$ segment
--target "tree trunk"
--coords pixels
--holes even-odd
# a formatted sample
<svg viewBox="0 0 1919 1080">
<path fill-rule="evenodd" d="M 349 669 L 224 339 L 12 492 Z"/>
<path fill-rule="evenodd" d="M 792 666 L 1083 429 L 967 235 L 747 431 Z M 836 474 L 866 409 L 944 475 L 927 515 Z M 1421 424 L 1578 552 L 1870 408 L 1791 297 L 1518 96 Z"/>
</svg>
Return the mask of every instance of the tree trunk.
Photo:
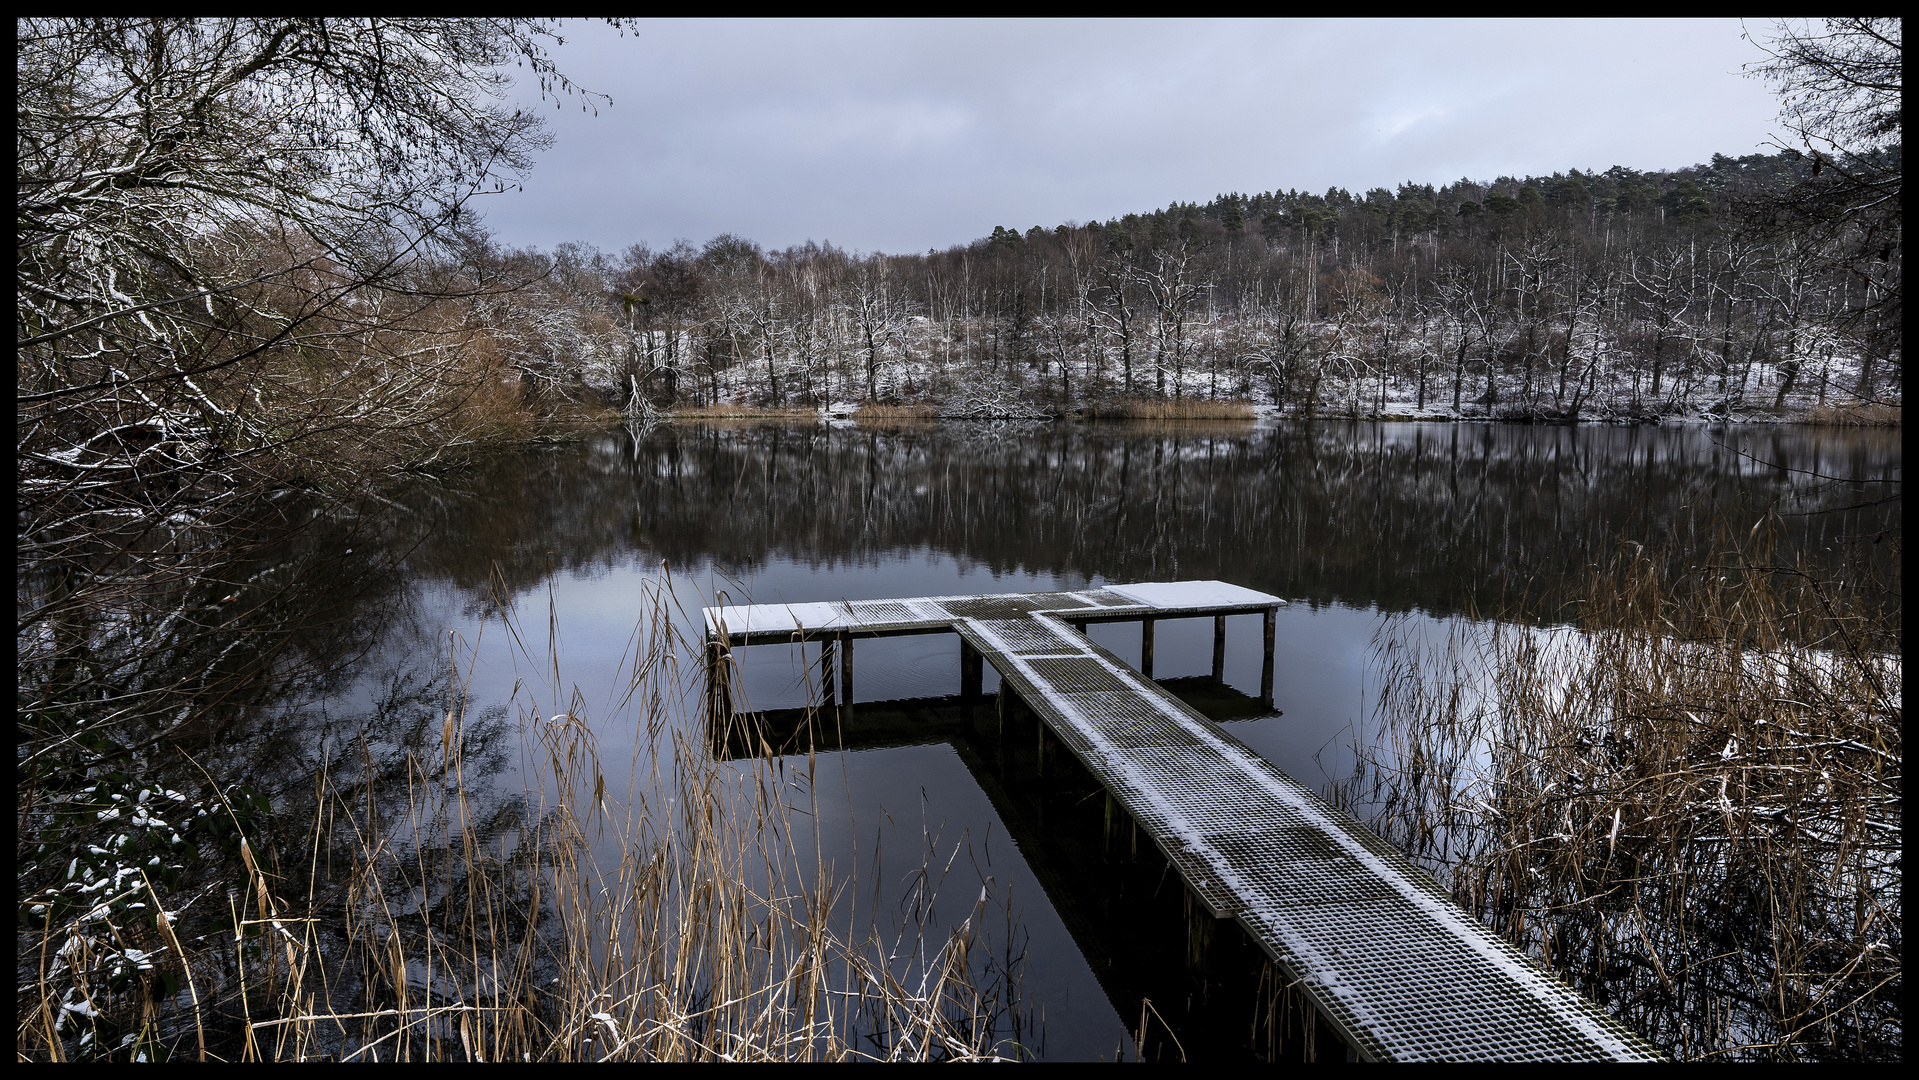
<svg viewBox="0 0 1919 1080">
<path fill-rule="evenodd" d="M 1456 355 L 1455 371 L 1453 381 L 1452 406 L 1455 413 L 1461 410 L 1465 359 L 1470 345 L 1469 337 L 1462 332 L 1461 340 Z"/>
</svg>

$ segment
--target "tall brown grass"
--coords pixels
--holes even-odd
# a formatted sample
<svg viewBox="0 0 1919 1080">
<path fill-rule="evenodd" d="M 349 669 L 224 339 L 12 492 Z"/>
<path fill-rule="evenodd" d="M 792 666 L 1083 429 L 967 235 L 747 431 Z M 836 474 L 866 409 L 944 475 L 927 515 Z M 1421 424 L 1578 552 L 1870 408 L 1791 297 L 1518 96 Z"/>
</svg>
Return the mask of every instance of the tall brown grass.
<svg viewBox="0 0 1919 1080">
<path fill-rule="evenodd" d="M 1449 885 L 1459 901 L 1677 1058 L 1729 1060 L 1880 1059 L 1901 1057 L 1901 656 L 1897 581 L 1879 593 L 1827 583 L 1799 565 L 1779 565 L 1756 528 L 1756 537 L 1674 580 L 1637 544 L 1593 571 L 1572 625 L 1550 629 L 1508 620 L 1456 624 L 1445 641 L 1423 641 L 1407 622 L 1389 624 L 1376 641 L 1380 675 L 1379 726 L 1354 775 L 1334 786 L 1335 800 L 1372 816 L 1382 831 Z"/>
<path fill-rule="evenodd" d="M 728 419 L 747 418 L 767 418 L 811 421 L 819 418 L 819 409 L 811 407 L 784 407 L 756 406 L 728 403 L 716 404 L 681 404 L 673 406 L 669 411 L 670 417 L 675 420 Z"/>
<path fill-rule="evenodd" d="M 1816 406 L 1807 413 L 1804 423 L 1820 426 L 1860 427 L 1898 427 L 1902 425 L 1902 406 L 1877 403 L 1859 403 L 1847 405 L 1833 404 Z"/>
<path fill-rule="evenodd" d="M 821 811 L 776 758 L 718 762 L 705 724 L 724 720 L 686 711 L 699 652 L 677 632 L 670 585 L 649 596 L 614 715 L 590 721 L 582 695 L 522 714 L 524 801 L 484 802 L 469 792 L 469 706 L 462 692 L 450 702 L 435 743 L 405 746 L 407 791 L 392 813 L 366 784 L 324 772 L 314 778 L 316 807 L 303 864 L 268 866 L 242 838 L 243 879 L 214 884 L 200 902 L 222 906 L 221 930 L 194 941 L 174 936 L 178 913 L 98 909 L 21 939 L 17 1059 L 616 1061 L 995 1060 L 1016 984 L 978 985 L 984 892 L 957 929 L 943 934 L 924 923 L 855 933 L 854 879 L 823 862 L 809 827 Z M 639 737 L 624 786 L 602 766 L 595 731 L 630 722 Z M 122 977 L 88 983 L 82 949 L 137 947 Z M 503 626 L 524 658 L 561 686 L 558 650 L 529 657 L 523 628 L 510 616 Z M 112 1031 L 113 1046 L 89 1038 Z"/>
<path fill-rule="evenodd" d="M 938 406 L 926 403 L 910 404 L 894 404 L 878 402 L 867 402 L 860 405 L 854 414 L 855 419 L 861 422 L 901 422 L 938 420 L 942 414 Z"/>
<path fill-rule="evenodd" d="M 1224 419 L 1237 420 L 1252 420 L 1256 414 L 1253 406 L 1246 401 L 1191 398 L 1126 398 L 1088 404 L 1080 414 L 1088 419 L 1127 419 L 1171 421 Z"/>
</svg>

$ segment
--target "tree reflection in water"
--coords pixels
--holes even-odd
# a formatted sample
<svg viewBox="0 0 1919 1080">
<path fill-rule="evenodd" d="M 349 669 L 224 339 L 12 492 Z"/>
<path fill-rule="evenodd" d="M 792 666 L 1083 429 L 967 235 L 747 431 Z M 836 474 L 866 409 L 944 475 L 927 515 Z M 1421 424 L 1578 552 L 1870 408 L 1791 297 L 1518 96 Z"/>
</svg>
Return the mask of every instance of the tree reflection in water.
<svg viewBox="0 0 1919 1080">
<path fill-rule="evenodd" d="M 159 892 L 185 936 L 215 935 L 231 918 L 221 883 L 246 881 L 251 856 L 277 885 L 313 880 L 311 908 L 279 915 L 314 919 L 320 949 L 337 959 L 380 943 L 345 937 L 341 913 L 369 884 L 336 874 L 346 851 L 313 845 L 316 834 L 341 839 L 344 806 L 401 846 L 379 888 L 388 902 L 458 923 L 471 908 L 454 841 L 498 845 L 550 824 L 527 798 L 535 748 L 499 672 L 484 671 L 450 735 L 449 626 L 472 630 L 557 580 L 591 577 L 609 600 L 637 590 L 661 564 L 752 579 L 776 561 L 805 569 L 818 600 L 844 594 L 843 573 L 920 552 L 945 556 L 911 591 L 944 594 L 984 572 L 1067 582 L 1217 577 L 1317 605 L 1453 616 L 1515 597 L 1561 597 L 1626 536 L 1664 553 L 1669 571 L 1697 562 L 1724 523 L 1753 520 L 1768 506 L 1783 514 L 1778 551 L 1836 579 L 1867 581 L 1897 558 L 1901 456 L 1897 433 L 1796 428 L 1583 428 L 1480 425 L 1050 425 L 1006 429 L 928 424 L 881 429 L 737 424 L 671 425 L 498 457 L 444 479 L 411 482 L 258 548 L 238 543 L 214 581 L 256 583 L 244 615 L 196 625 L 171 654 L 184 670 L 237 670 L 218 693 L 182 692 L 198 708 L 190 723 L 26 769 L 21 791 L 74 791 L 114 772 L 185 796 L 179 817 L 207 823 L 182 839 L 201 859 L 162 859 L 186 868 Z M 449 762 L 460 762 L 461 819 L 412 816 L 421 785 L 447 784 Z M 65 857 L 22 863 L 21 896 L 62 888 Z M 232 983 L 229 957 L 217 952 L 196 984 L 203 995 Z M 617 683 L 616 665 L 593 671 L 561 656 L 569 678 L 583 685 Z M 22 838 L 59 848 L 22 794 Z M 361 963 L 348 996 L 379 997 L 378 964 Z M 36 677 L 50 685 L 74 676 L 56 663 Z M 24 592 L 51 595 L 58 583 L 25 581 Z M 75 626 L 74 639 L 104 639 L 99 627 Z M 216 1007 L 241 1015 L 236 989 Z M 542 714 L 569 712 L 562 693 Z M 73 701 L 75 717 L 104 708 Z"/>
</svg>

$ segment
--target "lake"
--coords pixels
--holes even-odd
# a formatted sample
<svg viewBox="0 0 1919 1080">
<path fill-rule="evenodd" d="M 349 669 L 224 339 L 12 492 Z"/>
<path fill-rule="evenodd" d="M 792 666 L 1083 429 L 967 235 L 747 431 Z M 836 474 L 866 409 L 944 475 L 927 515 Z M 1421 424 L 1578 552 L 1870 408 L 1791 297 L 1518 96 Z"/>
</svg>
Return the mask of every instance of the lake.
<svg viewBox="0 0 1919 1080">
<path fill-rule="evenodd" d="M 524 783 L 512 715 L 572 711 L 591 723 L 603 762 L 629 762 L 638 743 L 618 698 L 647 587 L 670 573 L 684 631 L 697 640 L 701 605 L 1074 589 L 1102 583 L 1217 578 L 1287 598 L 1277 631 L 1276 714 L 1249 707 L 1260 682 L 1259 617 L 1230 619 L 1224 695 L 1200 685 L 1211 669 L 1211 620 L 1160 623 L 1154 670 L 1288 774 L 1318 790 L 1351 771 L 1377 689 L 1367 683 L 1375 633 L 1389 614 L 1415 629 L 1551 603 L 1624 541 L 1646 544 L 1684 565 L 1774 512 L 1781 552 L 1843 577 L 1869 569 L 1892 545 L 1844 542 L 1844 537 L 1899 536 L 1899 431 L 1743 426 L 1644 427 L 1357 423 L 923 425 L 881 428 L 713 422 L 598 435 L 582 443 L 499 456 L 446 481 L 419 481 L 315 541 L 336 547 L 340 583 L 362 583 L 353 648 L 306 710 L 340 718 L 395 712 L 457 662 L 472 714 L 494 716 L 490 791 L 505 799 Z M 900 920 L 920 867 L 949 868 L 934 926 L 964 918 L 987 882 L 996 913 L 985 939 L 1014 963 L 1032 1023 L 1020 1044 L 1049 1060 L 1131 1056 L 1143 996 L 1186 1013 L 1193 988 L 1156 955 L 1155 935 L 1176 934 L 1141 883 L 1107 879 L 1081 820 L 1085 793 L 1053 790 L 922 703 L 959 692 L 958 639 L 936 634 L 857 645 L 855 725 L 844 733 L 845 751 L 815 761 L 809 783 L 823 861 L 858 879 L 862 917 Z M 758 711 L 807 705 L 815 654 L 780 645 L 742 651 L 744 705 Z M 1128 661 L 1139 658 L 1138 624 L 1102 624 L 1091 635 Z M 517 642 L 496 619 L 504 595 L 517 616 Z"/>
</svg>

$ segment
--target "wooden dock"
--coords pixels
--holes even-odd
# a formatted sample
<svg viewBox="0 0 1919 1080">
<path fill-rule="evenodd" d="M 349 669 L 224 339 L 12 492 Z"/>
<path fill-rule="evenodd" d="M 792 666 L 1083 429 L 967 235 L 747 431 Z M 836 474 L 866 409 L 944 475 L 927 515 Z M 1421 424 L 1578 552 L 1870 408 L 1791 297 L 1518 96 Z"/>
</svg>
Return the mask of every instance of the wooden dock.
<svg viewBox="0 0 1919 1080">
<path fill-rule="evenodd" d="M 1459 908 L 1425 875 L 1362 825 L 1331 806 L 1152 681 L 1153 622 L 1171 618 L 1214 618 L 1214 678 L 1222 675 L 1227 616 L 1250 612 L 1265 616 L 1261 702 L 1272 706 L 1276 597 L 1215 580 L 1122 585 L 1066 592 L 706 608 L 710 708 L 730 713 L 731 649 L 749 645 L 820 642 L 823 684 L 837 662 L 839 700 L 851 708 L 853 642 L 861 637 L 954 632 L 960 637 L 962 698 L 978 698 L 986 662 L 1002 676 L 1001 709 L 1015 693 L 1177 869 L 1191 894 L 1215 920 L 1234 919 L 1364 1060 L 1660 1060 L 1651 1047 Z M 1089 622 L 1142 621 L 1142 670 L 1136 671 L 1083 634 Z"/>
</svg>

